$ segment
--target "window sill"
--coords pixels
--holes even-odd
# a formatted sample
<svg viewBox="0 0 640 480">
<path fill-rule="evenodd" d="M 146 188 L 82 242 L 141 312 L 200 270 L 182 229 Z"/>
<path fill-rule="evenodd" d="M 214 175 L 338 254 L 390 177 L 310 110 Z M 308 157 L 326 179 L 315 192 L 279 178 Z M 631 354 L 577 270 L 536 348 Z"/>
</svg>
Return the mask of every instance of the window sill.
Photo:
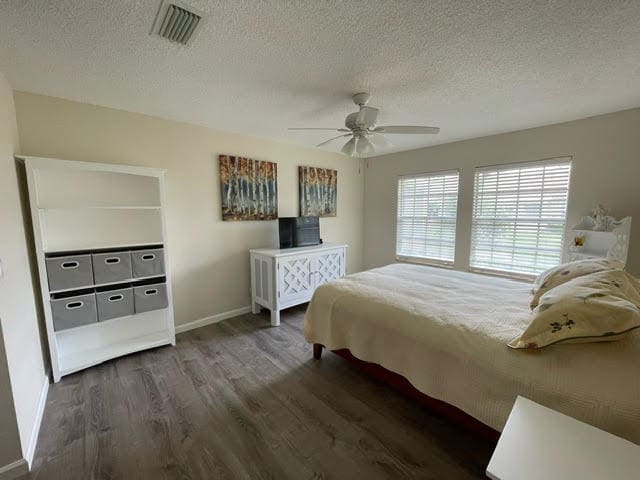
<svg viewBox="0 0 640 480">
<path fill-rule="evenodd" d="M 479 268 L 469 267 L 469 272 L 474 273 L 496 277 L 505 278 L 512 280 L 519 281 L 525 283 L 530 283 L 534 281 L 538 276 L 534 274 L 520 274 L 512 272 Z"/>
<path fill-rule="evenodd" d="M 395 258 L 397 262 L 415 264 L 449 269 L 453 269 L 454 266 L 452 262 L 439 261 L 434 259 L 430 259 L 415 257 L 398 256 L 397 254 Z"/>
</svg>

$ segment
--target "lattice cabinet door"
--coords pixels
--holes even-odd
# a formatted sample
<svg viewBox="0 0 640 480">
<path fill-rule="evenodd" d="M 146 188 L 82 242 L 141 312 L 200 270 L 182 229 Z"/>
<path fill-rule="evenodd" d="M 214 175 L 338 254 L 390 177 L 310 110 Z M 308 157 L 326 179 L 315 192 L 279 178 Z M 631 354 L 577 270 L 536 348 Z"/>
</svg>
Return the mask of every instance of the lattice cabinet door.
<svg viewBox="0 0 640 480">
<path fill-rule="evenodd" d="M 344 249 L 340 250 L 336 250 L 320 254 L 317 255 L 317 264 L 316 287 L 328 282 L 335 280 L 344 276 L 345 274 L 345 266 Z"/>
<path fill-rule="evenodd" d="M 306 301 L 311 298 L 315 287 L 314 274 L 316 263 L 315 256 L 311 255 L 301 255 L 279 258 L 278 261 L 278 293 L 279 297 L 278 302 L 283 307 Z"/>
</svg>

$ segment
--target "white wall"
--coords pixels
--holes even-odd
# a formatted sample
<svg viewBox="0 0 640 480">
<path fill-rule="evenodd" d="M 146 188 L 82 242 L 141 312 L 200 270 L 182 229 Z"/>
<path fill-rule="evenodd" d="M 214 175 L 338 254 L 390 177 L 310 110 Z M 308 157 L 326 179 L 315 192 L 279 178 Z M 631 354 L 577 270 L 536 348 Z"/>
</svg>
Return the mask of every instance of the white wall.
<svg viewBox="0 0 640 480">
<path fill-rule="evenodd" d="M 250 305 L 249 248 L 275 246 L 277 239 L 277 221 L 222 222 L 218 168 L 218 155 L 229 153 L 278 163 L 279 216 L 294 216 L 298 214 L 297 168 L 300 164 L 338 169 L 338 217 L 321 219 L 321 235 L 325 241 L 349 243 L 348 270 L 352 272 L 362 269 L 362 225 L 363 173 L 359 173 L 359 161 L 338 154 L 290 145 L 243 135 L 225 133 L 207 128 L 44 96 L 15 92 L 15 98 L 22 154 L 67 159 L 147 166 L 167 169 L 167 218 L 172 268 L 176 324 L 182 324 Z"/>
<path fill-rule="evenodd" d="M 12 90 L 4 78 L 0 75 L 0 257 L 5 275 L 0 279 L 0 317 L 14 406 L 7 406 L 3 398 L 9 390 L 4 384 L 4 376 L 0 373 L 0 415 L 9 414 L 14 407 L 19 433 L 18 451 L 22 448 L 21 455 L 26 455 L 31 442 L 32 433 L 38 420 L 38 408 L 41 391 L 46 381 L 35 302 L 25 236 L 14 153 L 18 153 L 19 146 Z M 4 362 L 0 351 L 0 365 Z M 0 438 L 6 433 L 3 428 Z M 0 451 L 3 443 L 0 439 Z M 0 453 L 0 467 L 2 457 Z"/>
<path fill-rule="evenodd" d="M 365 207 L 364 264 L 366 269 L 395 262 L 395 239 L 397 196 L 397 176 L 405 174 L 431 172 L 453 169 L 460 169 L 460 187 L 456 236 L 455 269 L 466 270 L 469 261 L 473 196 L 474 168 L 478 166 L 502 164 L 572 155 L 573 159 L 568 207 L 567 231 L 578 222 L 580 216 L 589 214 L 596 203 L 604 203 L 615 217 L 633 216 L 630 250 L 627 269 L 636 274 L 640 273 L 640 120 L 640 108 L 620 112 L 549 126 L 441 145 L 368 159 L 365 174 Z"/>
</svg>

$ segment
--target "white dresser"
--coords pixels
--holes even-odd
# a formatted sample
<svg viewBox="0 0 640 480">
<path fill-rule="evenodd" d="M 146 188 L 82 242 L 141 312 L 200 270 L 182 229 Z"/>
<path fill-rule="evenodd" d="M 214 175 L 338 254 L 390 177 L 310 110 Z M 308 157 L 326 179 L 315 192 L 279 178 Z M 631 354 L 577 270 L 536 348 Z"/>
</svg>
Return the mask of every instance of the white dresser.
<svg viewBox="0 0 640 480">
<path fill-rule="evenodd" d="M 261 306 L 271 310 L 271 324 L 276 327 L 280 322 L 280 310 L 307 302 L 311 299 L 314 291 L 320 285 L 344 276 L 345 272 L 346 253 L 347 245 L 339 244 L 324 244 L 316 246 L 282 249 L 254 249 L 250 250 L 252 313 L 259 313 Z"/>
</svg>

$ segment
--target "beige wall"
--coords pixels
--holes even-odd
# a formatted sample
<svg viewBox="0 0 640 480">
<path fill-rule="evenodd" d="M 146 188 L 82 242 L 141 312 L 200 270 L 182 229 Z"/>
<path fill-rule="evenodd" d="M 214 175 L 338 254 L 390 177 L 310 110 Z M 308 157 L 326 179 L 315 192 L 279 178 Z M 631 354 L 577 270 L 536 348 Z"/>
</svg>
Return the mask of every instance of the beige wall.
<svg viewBox="0 0 640 480">
<path fill-rule="evenodd" d="M 21 446 L 13 401 L 13 398 L 4 343 L 4 338 L 2 332 L 2 325 L 0 320 L 0 469 L 22 458 Z"/>
<path fill-rule="evenodd" d="M 604 203 L 615 217 L 633 216 L 628 269 L 637 275 L 640 270 L 640 108 L 566 123 L 436 146 L 369 159 L 365 174 L 365 206 L 364 265 L 368 268 L 393 262 L 395 258 L 395 243 L 397 176 L 404 174 L 430 172 L 452 169 L 460 169 L 460 179 L 455 268 L 462 270 L 467 268 L 470 250 L 474 171 L 475 166 L 503 164 L 569 155 L 573 156 L 567 223 L 568 229 L 577 223 L 581 215 L 587 215 L 596 203 Z"/>
<path fill-rule="evenodd" d="M 38 95 L 16 92 L 15 97 L 18 123 L 23 154 L 77 160 L 148 166 L 167 169 L 167 218 L 173 278 L 176 325 L 250 305 L 249 248 L 277 245 L 277 223 L 273 221 L 222 222 L 217 154 L 234 154 L 278 163 L 279 216 L 294 216 L 298 214 L 297 168 L 300 164 L 338 169 L 338 217 L 321 219 L 321 235 L 325 241 L 349 243 L 348 270 L 352 272 L 362 269 L 362 220 L 363 174 L 359 172 L 359 162 L 341 155 L 242 135 L 225 133 L 207 128 Z"/>
<path fill-rule="evenodd" d="M 46 379 L 41 348 L 38 323 L 25 237 L 14 153 L 18 153 L 19 146 L 14 105 L 11 88 L 4 78 L 0 75 L 0 253 L 4 274 L 0 281 L 0 317 L 11 390 L 6 385 L 6 376 L 0 372 L 0 416 L 13 415 L 14 408 L 19 434 L 19 441 L 11 446 L 11 460 L 17 460 L 26 452 L 37 417 L 39 397 Z M 0 435 L 0 467 L 6 459 L 6 454 L 2 453 L 12 429 L 1 420 L 2 428 Z M 12 392 L 14 400 L 13 405 L 7 405 L 7 392 Z M 0 371 L 4 366 L 4 352 L 0 352 Z M 15 458 L 15 447 L 19 452 Z"/>
</svg>

